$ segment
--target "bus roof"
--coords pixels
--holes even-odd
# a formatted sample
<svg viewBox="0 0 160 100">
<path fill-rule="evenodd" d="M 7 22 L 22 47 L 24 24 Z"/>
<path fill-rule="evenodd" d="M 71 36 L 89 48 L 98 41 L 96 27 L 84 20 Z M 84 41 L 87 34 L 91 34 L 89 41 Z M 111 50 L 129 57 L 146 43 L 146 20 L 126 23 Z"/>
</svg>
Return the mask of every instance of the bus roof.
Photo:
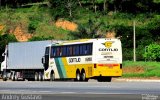
<svg viewBox="0 0 160 100">
<path fill-rule="evenodd" d="M 65 45 L 76 44 L 85 43 L 96 42 L 96 40 L 111 40 L 115 41 L 116 40 L 120 40 L 116 38 L 99 38 L 95 39 L 84 39 L 74 40 L 66 41 L 59 43 L 54 44 L 56 43 L 54 43 L 50 46 L 56 46 Z"/>
</svg>

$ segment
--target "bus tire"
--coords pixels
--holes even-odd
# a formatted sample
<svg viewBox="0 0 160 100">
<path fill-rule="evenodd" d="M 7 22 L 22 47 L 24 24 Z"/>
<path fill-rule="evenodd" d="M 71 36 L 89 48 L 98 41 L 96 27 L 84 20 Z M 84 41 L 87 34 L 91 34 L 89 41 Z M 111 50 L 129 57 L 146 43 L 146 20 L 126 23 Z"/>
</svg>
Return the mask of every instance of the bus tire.
<svg viewBox="0 0 160 100">
<path fill-rule="evenodd" d="M 84 82 L 87 82 L 88 80 L 88 78 L 86 78 L 86 74 L 85 71 L 82 71 L 81 75 L 81 79 L 80 80 Z"/>
<path fill-rule="evenodd" d="M 54 81 L 55 80 L 55 76 L 54 72 L 51 72 L 50 77 L 50 81 Z"/>
<path fill-rule="evenodd" d="M 38 72 L 35 72 L 35 75 L 34 80 L 36 81 L 40 80 L 38 79 L 39 77 Z"/>
<path fill-rule="evenodd" d="M 76 74 L 76 79 L 74 80 L 79 81 L 81 80 L 81 76 L 79 71 L 77 71 Z"/>
</svg>

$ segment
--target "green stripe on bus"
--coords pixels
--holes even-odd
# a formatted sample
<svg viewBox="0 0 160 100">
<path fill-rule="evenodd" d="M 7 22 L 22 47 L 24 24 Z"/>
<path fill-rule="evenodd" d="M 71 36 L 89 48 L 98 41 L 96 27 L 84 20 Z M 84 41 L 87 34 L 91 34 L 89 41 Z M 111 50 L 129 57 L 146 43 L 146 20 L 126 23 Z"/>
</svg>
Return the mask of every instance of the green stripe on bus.
<svg viewBox="0 0 160 100">
<path fill-rule="evenodd" d="M 62 58 L 55 58 L 56 65 L 60 78 L 66 78 L 66 73 L 63 62 L 62 63 Z"/>
<path fill-rule="evenodd" d="M 58 73 L 61 79 L 63 77 L 63 73 L 60 66 L 58 58 L 55 58 L 56 68 L 57 66 Z"/>
<path fill-rule="evenodd" d="M 62 58 L 57 59 L 59 60 L 60 67 L 62 72 L 63 78 L 67 78 L 66 75 L 66 71 L 64 67 L 64 65 L 62 61 Z"/>
</svg>

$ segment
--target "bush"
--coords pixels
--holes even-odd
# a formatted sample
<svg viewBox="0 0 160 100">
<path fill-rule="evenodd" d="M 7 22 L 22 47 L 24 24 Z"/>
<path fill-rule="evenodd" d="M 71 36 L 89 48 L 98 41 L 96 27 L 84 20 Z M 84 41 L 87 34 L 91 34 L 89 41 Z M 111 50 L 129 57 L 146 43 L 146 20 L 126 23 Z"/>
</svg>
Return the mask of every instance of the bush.
<svg viewBox="0 0 160 100">
<path fill-rule="evenodd" d="M 28 40 L 31 41 L 36 41 L 47 40 L 51 40 L 55 38 L 51 36 L 47 37 L 41 36 L 42 37 L 38 36 L 35 36 L 30 39 Z"/>
<path fill-rule="evenodd" d="M 1 55 L 4 51 L 6 46 L 9 42 L 17 42 L 17 40 L 14 35 L 10 34 L 3 34 L 5 35 L 0 35 L 0 53 Z M 0 62 L 2 62 L 3 58 L 4 57 L 0 56 Z"/>
<path fill-rule="evenodd" d="M 155 43 L 154 44 L 150 44 L 146 49 L 146 51 L 143 56 L 144 56 L 145 59 L 151 61 L 160 61 L 160 45 Z"/>
<path fill-rule="evenodd" d="M 31 21 L 30 22 L 28 28 L 29 33 L 34 33 L 35 32 L 37 27 L 38 27 L 39 21 L 35 20 Z"/>
</svg>

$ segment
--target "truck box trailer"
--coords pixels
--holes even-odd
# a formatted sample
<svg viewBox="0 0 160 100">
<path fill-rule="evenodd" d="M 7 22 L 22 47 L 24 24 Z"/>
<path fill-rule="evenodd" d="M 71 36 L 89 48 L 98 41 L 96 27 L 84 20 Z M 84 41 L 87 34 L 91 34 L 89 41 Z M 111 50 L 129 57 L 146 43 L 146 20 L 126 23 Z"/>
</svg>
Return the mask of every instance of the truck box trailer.
<svg viewBox="0 0 160 100">
<path fill-rule="evenodd" d="M 4 60 L 1 64 L 1 71 L 3 80 L 5 80 L 10 79 L 14 81 L 17 80 L 22 79 L 22 80 L 26 79 L 31 80 L 43 80 L 43 76 L 44 68 L 42 62 L 41 64 L 41 59 L 44 54 L 46 45 L 47 45 L 51 43 L 55 43 L 59 41 L 53 41 L 49 40 L 47 41 L 43 41 L 25 42 L 21 42 L 9 43 L 6 47 L 5 52 L 1 55 L 4 56 Z"/>
</svg>

